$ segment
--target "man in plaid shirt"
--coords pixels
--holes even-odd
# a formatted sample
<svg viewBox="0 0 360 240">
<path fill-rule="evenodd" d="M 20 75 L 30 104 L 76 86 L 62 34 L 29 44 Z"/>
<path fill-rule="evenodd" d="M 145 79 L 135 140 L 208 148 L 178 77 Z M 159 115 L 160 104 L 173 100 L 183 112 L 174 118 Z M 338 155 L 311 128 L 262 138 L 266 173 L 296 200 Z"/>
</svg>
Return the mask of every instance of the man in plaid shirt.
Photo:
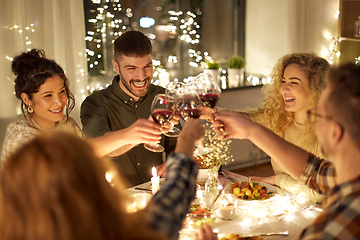
<svg viewBox="0 0 360 240">
<path fill-rule="evenodd" d="M 267 129 L 236 113 L 230 112 L 222 112 L 215 114 L 217 121 L 213 122 L 220 138 L 228 138 L 249 139 L 275 160 L 294 177 L 299 179 L 310 187 L 321 193 L 327 194 L 323 206 L 323 211 L 313 223 L 304 229 L 300 239 L 360 239 L 360 116 L 360 65 L 350 63 L 330 69 L 327 78 L 327 88 L 323 93 L 316 109 L 304 112 L 304 117 L 308 116 L 309 122 L 314 122 L 318 139 L 323 149 L 324 154 L 328 161 L 317 158 L 300 148 L 287 142 Z M 222 136 L 220 128 L 229 134 Z"/>
</svg>

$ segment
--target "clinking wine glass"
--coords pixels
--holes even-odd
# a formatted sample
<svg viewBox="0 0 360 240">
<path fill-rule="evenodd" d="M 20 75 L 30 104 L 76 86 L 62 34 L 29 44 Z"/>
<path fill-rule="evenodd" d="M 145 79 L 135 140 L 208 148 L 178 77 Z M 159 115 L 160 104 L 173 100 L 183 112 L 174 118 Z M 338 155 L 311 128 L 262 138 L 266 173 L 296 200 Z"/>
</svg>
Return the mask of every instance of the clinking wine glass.
<svg viewBox="0 0 360 240">
<path fill-rule="evenodd" d="M 220 96 L 221 92 L 221 90 L 219 86 L 209 73 L 201 73 L 193 80 L 193 84 L 201 100 L 204 104 L 204 106 L 211 108 L 214 113 L 214 108 Z"/>
<path fill-rule="evenodd" d="M 154 121 L 155 122 L 161 125 L 166 124 L 171 119 L 174 114 L 174 108 L 175 102 L 174 98 L 165 94 L 157 94 L 154 98 L 152 102 L 151 109 L 151 115 Z M 159 144 L 145 144 L 144 146 L 147 150 L 155 152 L 162 152 L 164 151 L 164 147 Z"/>
<path fill-rule="evenodd" d="M 201 73 L 193 80 L 193 84 L 202 101 L 204 105 L 205 106 L 211 108 L 213 113 L 215 113 L 215 106 L 219 99 L 221 92 L 221 90 L 218 84 L 212 77 L 209 73 Z M 225 133 L 223 128 L 220 128 L 221 131 L 223 135 L 229 134 L 226 131 Z"/>
<path fill-rule="evenodd" d="M 177 91 L 178 91 L 184 87 L 184 84 L 180 82 L 174 81 L 172 81 L 167 85 L 165 90 L 165 94 L 174 98 L 176 97 Z M 180 134 L 180 130 L 172 124 L 172 126 L 167 133 L 163 134 L 166 136 L 171 137 L 176 137 Z"/>
<path fill-rule="evenodd" d="M 200 118 L 201 114 L 201 108 L 203 104 L 195 89 L 193 85 L 187 85 L 182 83 L 181 88 L 179 87 L 176 93 L 175 102 L 176 102 L 175 107 L 177 114 L 179 115 L 186 121 L 190 118 L 196 118 L 196 119 Z M 204 148 L 202 145 L 196 144 L 196 148 L 194 152 L 194 157 L 200 156 L 208 153 L 212 151 L 214 149 L 210 148 Z"/>
<path fill-rule="evenodd" d="M 196 92 L 193 87 L 183 84 L 182 87 L 177 90 L 175 100 L 175 108 L 176 114 L 180 115 L 186 122 L 190 117 L 198 119 L 201 115 L 201 109 L 202 103 L 200 99 L 200 98 Z"/>
</svg>

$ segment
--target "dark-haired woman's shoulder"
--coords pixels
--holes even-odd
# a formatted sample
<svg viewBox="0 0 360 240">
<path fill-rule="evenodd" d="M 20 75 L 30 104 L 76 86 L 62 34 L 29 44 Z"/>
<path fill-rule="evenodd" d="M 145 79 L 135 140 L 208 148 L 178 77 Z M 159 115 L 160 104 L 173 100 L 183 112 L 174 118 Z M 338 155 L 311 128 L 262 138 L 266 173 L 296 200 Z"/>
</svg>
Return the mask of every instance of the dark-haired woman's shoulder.
<svg viewBox="0 0 360 240">
<path fill-rule="evenodd" d="M 31 125 L 26 119 L 27 118 L 23 117 L 18 120 L 9 124 L 6 128 L 6 132 L 2 147 L 1 154 L 1 162 L 2 162 L 9 157 L 8 156 L 19 148 L 24 144 L 32 139 L 38 132 L 38 130 Z"/>
</svg>

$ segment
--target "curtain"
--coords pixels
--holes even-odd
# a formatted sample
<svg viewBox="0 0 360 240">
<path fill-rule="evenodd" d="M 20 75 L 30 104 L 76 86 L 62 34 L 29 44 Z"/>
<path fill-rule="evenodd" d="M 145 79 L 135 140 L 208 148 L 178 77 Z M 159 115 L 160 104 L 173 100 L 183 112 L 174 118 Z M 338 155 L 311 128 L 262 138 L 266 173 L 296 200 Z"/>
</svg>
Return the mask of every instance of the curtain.
<svg viewBox="0 0 360 240">
<path fill-rule="evenodd" d="M 53 59 L 63 68 L 70 82 L 70 88 L 76 99 L 76 105 L 71 115 L 80 125 L 80 105 L 84 97 L 86 91 L 87 81 L 87 70 L 85 36 L 85 30 L 83 0 L 1 0 L 0 5 L 0 78 L 1 83 L 0 94 L 0 119 L 16 119 L 20 111 L 20 102 L 15 98 L 14 91 L 14 80 L 15 76 L 11 73 L 11 60 L 15 55 L 33 48 L 43 49 L 49 59 Z M 6 127 L 1 124 L 3 130 Z"/>
</svg>

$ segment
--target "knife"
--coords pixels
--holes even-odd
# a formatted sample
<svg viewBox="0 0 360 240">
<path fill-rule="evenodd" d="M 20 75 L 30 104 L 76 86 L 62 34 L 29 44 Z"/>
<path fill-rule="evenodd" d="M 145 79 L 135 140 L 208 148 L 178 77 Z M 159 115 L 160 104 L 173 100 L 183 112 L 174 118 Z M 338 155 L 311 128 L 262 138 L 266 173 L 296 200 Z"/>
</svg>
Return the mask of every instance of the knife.
<svg viewBox="0 0 360 240">
<path fill-rule="evenodd" d="M 233 184 L 234 183 L 239 182 L 234 179 L 230 177 L 222 171 L 219 171 L 219 174 L 230 180 Z"/>
</svg>

